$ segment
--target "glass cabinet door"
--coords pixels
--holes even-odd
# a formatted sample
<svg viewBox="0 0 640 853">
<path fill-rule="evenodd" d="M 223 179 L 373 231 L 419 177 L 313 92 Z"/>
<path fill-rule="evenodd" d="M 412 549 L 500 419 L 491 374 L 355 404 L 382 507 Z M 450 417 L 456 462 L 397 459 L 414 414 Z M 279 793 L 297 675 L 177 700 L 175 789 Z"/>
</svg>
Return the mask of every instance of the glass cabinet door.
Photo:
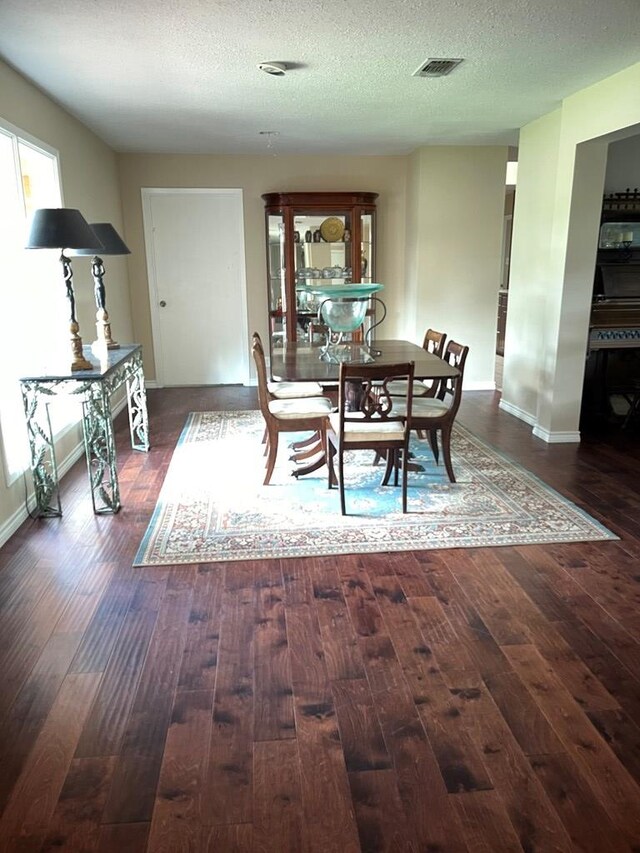
<svg viewBox="0 0 640 853">
<path fill-rule="evenodd" d="M 268 252 L 269 311 L 270 325 L 270 333 L 272 346 L 282 346 L 286 338 L 286 298 L 285 275 L 285 243 L 284 218 L 282 214 L 270 214 L 267 216 Z"/>
<path fill-rule="evenodd" d="M 374 214 L 370 212 L 361 214 L 361 222 L 360 263 L 360 281 L 368 283 L 374 281 L 374 260 L 373 256 L 374 238 Z"/>
<path fill-rule="evenodd" d="M 318 296 L 309 292 L 308 288 L 312 287 L 318 280 L 335 284 L 350 282 L 352 274 L 351 259 L 351 218 L 349 213 L 332 215 L 314 212 L 295 212 L 294 219 L 295 268 L 297 341 L 309 341 L 311 332 L 310 328 L 316 319 L 320 302 Z"/>
</svg>

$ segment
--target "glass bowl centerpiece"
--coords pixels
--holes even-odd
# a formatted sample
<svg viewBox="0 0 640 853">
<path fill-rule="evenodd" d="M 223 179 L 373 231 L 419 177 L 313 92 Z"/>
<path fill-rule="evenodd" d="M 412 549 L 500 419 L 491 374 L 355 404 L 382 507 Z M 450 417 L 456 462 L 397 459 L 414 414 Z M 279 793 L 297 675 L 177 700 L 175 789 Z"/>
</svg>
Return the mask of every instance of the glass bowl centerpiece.
<svg viewBox="0 0 640 853">
<path fill-rule="evenodd" d="M 332 361 L 354 360 L 354 348 L 343 340 L 345 334 L 354 332 L 362 326 L 373 294 L 383 289 L 385 285 L 378 283 L 339 283 L 316 281 L 303 286 L 300 290 L 314 295 L 319 302 L 318 317 L 328 327 L 327 340 L 320 357 L 325 360 Z M 366 352 L 368 345 L 359 347 L 359 360 L 371 360 L 370 354 Z M 371 333 L 372 327 L 365 338 Z"/>
</svg>

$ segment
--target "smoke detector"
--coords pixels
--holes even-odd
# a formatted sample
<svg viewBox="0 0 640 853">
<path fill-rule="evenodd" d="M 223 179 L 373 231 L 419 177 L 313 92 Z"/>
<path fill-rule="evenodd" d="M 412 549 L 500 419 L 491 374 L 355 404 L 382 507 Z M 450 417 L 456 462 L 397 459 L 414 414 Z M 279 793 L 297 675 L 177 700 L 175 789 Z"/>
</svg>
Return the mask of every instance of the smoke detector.
<svg viewBox="0 0 640 853">
<path fill-rule="evenodd" d="M 259 69 L 268 74 L 275 76 L 284 76 L 287 69 L 286 63 L 271 61 L 266 61 L 258 64 Z"/>
<path fill-rule="evenodd" d="M 415 71 L 412 76 L 425 77 L 441 77 L 447 75 L 463 61 L 463 59 L 441 58 L 430 58 Z"/>
</svg>

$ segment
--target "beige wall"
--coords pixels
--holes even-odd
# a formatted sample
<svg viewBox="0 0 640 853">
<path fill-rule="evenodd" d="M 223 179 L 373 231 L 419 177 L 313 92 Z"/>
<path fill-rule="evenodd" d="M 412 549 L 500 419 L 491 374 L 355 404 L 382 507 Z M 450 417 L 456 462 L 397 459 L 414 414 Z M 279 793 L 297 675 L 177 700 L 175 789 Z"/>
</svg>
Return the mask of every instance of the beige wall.
<svg viewBox="0 0 640 853">
<path fill-rule="evenodd" d="M 518 184 L 514 221 L 509 308 L 507 324 L 502 406 L 532 423 L 536 434 L 548 441 L 577 441 L 598 227 L 608 143 L 640 122 L 640 63 L 566 99 L 560 110 L 525 127 L 521 133 Z M 540 331 L 537 339 L 534 333 L 523 333 L 526 323 Z"/>
<path fill-rule="evenodd" d="M 414 322 L 410 337 L 421 343 L 425 328 L 431 327 L 447 333 L 448 337 L 468 345 L 470 350 L 465 373 L 465 388 L 494 388 L 497 300 L 501 277 L 501 251 L 504 220 L 505 178 L 508 150 L 507 146 L 435 146 L 424 148 L 412 155 L 407 250 L 409 257 L 407 267 L 415 278 L 407 283 L 411 299 L 405 306 L 405 316 Z"/>
<path fill-rule="evenodd" d="M 119 231 L 122 227 L 116 156 L 110 149 L 84 126 L 0 60 L 0 117 L 59 151 L 64 204 L 81 210 L 88 221 L 111 221 Z M 105 282 L 108 291 L 107 300 L 114 337 L 122 341 L 131 341 L 132 334 L 126 263 L 121 257 L 108 260 Z M 73 261 L 77 311 L 84 343 L 90 343 L 96 338 L 94 297 L 89 258 L 77 258 Z M 24 502 L 24 483 L 19 479 L 9 489 L 5 485 L 4 476 L 0 473 L 0 528 L 20 516 Z M 74 430 L 61 441 L 57 455 L 59 462 L 80 439 L 79 430 Z M 59 285 L 61 301 L 67 299 L 61 272 Z M 61 327 L 60 334 L 66 338 L 69 329 Z M 25 327 L 28 331 L 28 319 L 24 319 Z"/>
<path fill-rule="evenodd" d="M 117 159 L 114 152 L 90 131 L 4 63 L 0 62 L 0 117 L 8 121 L 59 151 L 64 206 L 78 208 L 89 222 L 111 222 L 122 234 L 123 223 L 119 192 Z M 108 260 L 105 278 L 108 308 L 111 319 L 114 337 L 129 342 L 132 338 L 126 261 L 118 256 Z M 88 344 L 95 339 L 95 308 L 89 258 L 79 258 L 73 261 L 78 316 L 84 341 Z M 65 297 L 64 287 L 61 283 L 61 299 Z"/>
<path fill-rule="evenodd" d="M 422 208 L 420 201 L 421 183 L 420 179 L 421 171 L 421 155 L 419 149 L 408 156 L 406 207 L 405 258 L 406 280 L 406 305 L 411 306 L 417 306 L 419 299 L 418 282 L 423 280 L 422 272 L 423 254 L 419 251 L 420 239 L 424 225 L 421 214 Z M 417 318 L 413 310 L 405 312 L 405 326 L 402 337 L 421 344 L 420 331 L 417 327 Z"/>
<path fill-rule="evenodd" d="M 561 119 L 561 111 L 558 110 L 530 124 L 521 131 L 518 167 L 518 180 L 514 209 L 507 323 L 505 339 L 505 370 L 502 399 L 516 412 L 533 424 L 536 420 L 541 368 L 539 356 L 541 332 L 545 327 L 546 296 L 549 289 L 548 257 L 552 226 L 552 216 L 548 214 L 553 208 Z"/>
<path fill-rule="evenodd" d="M 267 336 L 266 256 L 263 193 L 276 191 L 351 190 L 378 192 L 377 279 L 386 286 L 382 296 L 388 308 L 388 316 L 379 334 L 392 338 L 402 331 L 405 279 L 404 261 L 406 157 L 309 157 L 186 155 L 150 155 L 124 154 L 119 157 L 121 190 L 127 242 L 132 251 L 129 261 L 133 320 L 136 339 L 143 344 L 146 376 L 154 379 L 155 371 L 141 201 L 141 187 L 186 187 L 239 188 L 243 189 L 249 330 Z"/>
</svg>

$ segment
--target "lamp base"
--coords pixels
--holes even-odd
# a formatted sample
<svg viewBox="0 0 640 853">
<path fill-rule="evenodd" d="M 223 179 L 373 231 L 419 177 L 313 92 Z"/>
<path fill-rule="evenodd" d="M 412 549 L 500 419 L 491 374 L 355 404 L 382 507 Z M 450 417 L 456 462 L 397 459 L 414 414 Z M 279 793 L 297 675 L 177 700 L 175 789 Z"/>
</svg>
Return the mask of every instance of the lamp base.
<svg viewBox="0 0 640 853">
<path fill-rule="evenodd" d="M 110 322 L 108 312 L 103 308 L 99 308 L 96 314 L 96 320 L 97 338 L 93 345 L 97 348 L 106 346 L 107 349 L 113 349 L 120 348 L 120 344 L 112 339 Z"/>
<path fill-rule="evenodd" d="M 82 339 L 78 333 L 79 327 L 78 322 L 72 321 L 70 325 L 70 338 L 72 353 L 71 371 L 90 370 L 94 370 L 94 365 L 83 357 L 83 348 Z"/>
</svg>

